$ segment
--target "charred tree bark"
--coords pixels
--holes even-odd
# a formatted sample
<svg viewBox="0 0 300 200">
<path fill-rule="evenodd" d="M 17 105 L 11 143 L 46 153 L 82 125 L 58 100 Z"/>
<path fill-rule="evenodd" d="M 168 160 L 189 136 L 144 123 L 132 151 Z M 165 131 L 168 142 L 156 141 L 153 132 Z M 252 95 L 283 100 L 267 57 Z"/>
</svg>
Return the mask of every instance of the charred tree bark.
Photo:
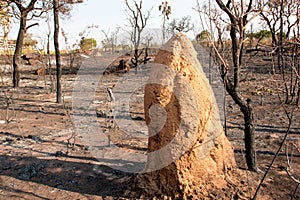
<svg viewBox="0 0 300 200">
<path fill-rule="evenodd" d="M 27 14 L 26 16 L 25 14 L 21 16 L 20 22 L 20 26 L 16 43 L 16 45 L 13 57 L 13 86 L 15 87 L 19 87 L 20 76 L 20 72 L 21 58 L 23 46 L 25 34 L 26 32 L 26 20 Z"/>
<path fill-rule="evenodd" d="M 245 106 L 241 107 L 241 111 L 242 111 L 244 115 L 245 127 L 244 134 L 245 132 L 245 139 L 246 159 L 247 165 L 250 171 L 258 171 L 257 165 L 256 162 L 256 157 L 255 138 L 255 127 L 254 114 L 251 102 L 251 99 L 247 99 L 246 102 Z"/>
<path fill-rule="evenodd" d="M 61 65 L 60 54 L 58 36 L 59 38 L 59 15 L 58 4 L 58 0 L 53 0 L 53 5 L 54 23 L 54 45 L 55 49 L 56 67 L 56 101 L 57 103 L 61 103 L 62 102 L 62 98 L 61 81 Z"/>
<path fill-rule="evenodd" d="M 139 57 L 138 48 L 135 48 L 134 52 L 134 56 L 132 61 L 133 65 L 135 68 L 135 72 L 137 75 L 138 68 L 139 62 L 138 64 Z"/>
<path fill-rule="evenodd" d="M 230 96 L 231 96 L 235 103 L 239 106 L 242 113 L 243 113 L 245 126 L 244 124 L 245 145 L 246 155 L 246 162 L 249 170 L 254 171 L 258 171 L 256 159 L 255 137 L 255 121 L 253 109 L 250 99 L 244 99 L 240 93 L 236 91 L 233 85 L 227 76 L 223 76 L 225 77 L 222 77 L 224 81 L 226 86 L 226 90 Z"/>
<path fill-rule="evenodd" d="M 241 112 L 243 113 L 245 126 L 244 131 L 245 138 L 246 160 L 247 165 L 249 170 L 254 171 L 258 170 L 256 162 L 255 134 L 255 127 L 254 112 L 251 103 L 250 99 L 245 100 L 241 94 L 239 89 L 240 75 L 240 70 L 242 62 L 242 51 L 244 47 L 245 27 L 247 23 L 247 15 L 251 10 L 252 4 L 252 0 L 249 1 L 248 7 L 245 11 L 241 9 L 241 14 L 239 15 L 231 11 L 231 9 L 238 9 L 233 5 L 231 0 L 228 1 L 226 5 L 220 0 L 215 0 L 219 6 L 228 16 L 231 22 L 230 27 L 230 34 L 232 49 L 231 47 L 233 73 L 233 83 L 227 75 L 228 70 L 228 66 L 224 63 L 221 75 L 225 85 L 228 93 L 232 98 L 236 104 L 240 107 Z"/>
<path fill-rule="evenodd" d="M 36 23 L 32 25 L 27 28 L 27 19 L 28 13 L 35 9 L 34 6 L 37 1 L 38 0 L 31 0 L 27 7 L 24 7 L 20 1 L 12 1 L 12 3 L 14 3 L 18 9 L 20 13 L 20 22 L 18 36 L 16 41 L 16 45 L 13 57 L 13 86 L 15 87 L 19 87 L 20 75 L 21 56 L 22 52 L 25 35 L 28 28 L 33 26 L 37 24 L 38 23 Z"/>
</svg>

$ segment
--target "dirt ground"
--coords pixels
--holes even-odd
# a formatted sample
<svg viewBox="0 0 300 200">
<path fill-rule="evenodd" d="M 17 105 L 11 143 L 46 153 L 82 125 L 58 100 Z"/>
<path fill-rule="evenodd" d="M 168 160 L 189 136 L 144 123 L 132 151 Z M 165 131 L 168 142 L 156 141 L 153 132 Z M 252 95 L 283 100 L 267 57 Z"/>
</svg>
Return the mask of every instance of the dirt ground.
<svg viewBox="0 0 300 200">
<path fill-rule="evenodd" d="M 55 103 L 55 93 L 50 92 L 51 83 L 49 75 L 39 76 L 34 74 L 29 70 L 23 70 L 20 87 L 16 89 L 12 87 L 10 74 L 4 72 L 1 77 L 0 118 L 0 199 L 121 199 L 126 197 L 126 192 L 134 174 L 121 171 L 111 167 L 109 161 L 96 159 L 90 148 L 76 132 L 72 116 L 76 114 L 72 108 L 72 98 L 77 91 L 73 91 L 76 74 L 63 73 L 62 80 L 64 103 L 60 104 Z M 226 95 L 227 135 L 234 147 L 236 159 L 239 168 L 247 178 L 239 180 L 246 186 L 239 191 L 248 193 L 247 195 L 239 194 L 240 200 L 245 196 L 253 196 L 254 191 L 270 164 L 283 139 L 289 124 L 284 108 L 291 114 L 293 110 L 293 118 L 287 142 L 283 147 L 273 165 L 262 186 L 257 199 L 300 199 L 300 189 L 297 190 L 298 186 L 288 175 L 286 171 L 287 163 L 286 149 L 288 148 L 291 161 L 291 171 L 294 178 L 300 180 L 300 151 L 300 111 L 298 106 L 282 104 L 279 97 L 283 97 L 282 77 L 278 74 L 272 75 L 253 66 L 245 70 L 241 87 L 245 96 L 251 98 L 254 106 L 256 121 L 256 133 L 257 163 L 261 172 L 255 173 L 247 171 L 244 156 L 243 116 L 230 97 Z M 126 131 L 120 129 L 114 122 L 106 89 L 117 84 L 124 74 L 120 73 L 101 76 L 96 89 L 96 94 L 93 103 L 96 113 L 96 119 L 111 142 L 126 151 L 146 153 L 147 149 L 147 137 L 135 137 L 127 133 L 135 130 L 131 126 L 125 127 Z M 143 109 L 143 87 L 137 87 L 131 97 L 129 113 L 131 119 L 139 126 L 145 128 Z M 137 75 L 132 70 L 126 74 L 128 80 L 136 79 Z M 146 129 L 141 128 L 139 135 L 146 135 Z"/>
</svg>

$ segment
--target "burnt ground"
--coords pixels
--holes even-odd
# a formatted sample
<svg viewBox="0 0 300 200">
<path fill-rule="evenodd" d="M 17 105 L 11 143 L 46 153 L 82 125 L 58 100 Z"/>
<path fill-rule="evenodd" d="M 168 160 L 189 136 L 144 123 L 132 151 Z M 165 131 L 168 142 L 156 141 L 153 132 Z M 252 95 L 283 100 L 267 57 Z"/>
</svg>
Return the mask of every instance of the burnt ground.
<svg viewBox="0 0 300 200">
<path fill-rule="evenodd" d="M 74 124 L 73 117 L 76 113 L 72 108 L 72 95 L 79 91 L 73 91 L 76 74 L 63 73 L 62 80 L 64 102 L 60 104 L 55 103 L 55 94 L 50 92 L 51 80 L 49 75 L 41 76 L 36 75 L 27 67 L 22 74 L 20 88 L 14 89 L 11 83 L 11 76 L 8 72 L 1 75 L 0 118 L 0 199 L 113 199 L 126 197 L 126 191 L 131 182 L 133 174 L 117 170 L 113 167 L 115 163 L 120 164 L 117 159 L 113 160 L 97 159 L 91 148 L 77 132 L 78 124 Z M 292 174 L 296 179 L 300 180 L 300 141 L 300 112 L 298 106 L 282 104 L 280 97 L 284 100 L 284 92 L 281 74 L 270 74 L 269 65 L 254 63 L 248 63 L 250 67 L 244 69 L 241 87 L 244 95 L 252 99 L 256 120 L 256 133 L 257 163 L 261 172 L 257 173 L 247 171 L 244 156 L 243 117 L 237 105 L 233 103 L 230 96 L 226 96 L 227 132 L 228 137 L 234 147 L 236 159 L 239 168 L 246 178 L 241 178 L 241 182 L 245 186 L 238 196 L 242 199 L 253 195 L 254 191 L 274 157 L 287 131 L 289 123 L 285 109 L 291 114 L 293 110 L 293 117 L 287 141 L 280 152 L 259 192 L 258 199 L 292 199 L 300 199 L 300 189 L 296 190 L 297 184 L 286 174 L 287 160 L 286 151 L 288 147 L 291 160 Z M 125 75 L 121 73 L 115 73 L 103 76 L 98 73 L 101 78 L 97 83 L 95 99 L 92 103 L 95 107 L 94 118 L 107 136 L 110 136 L 111 142 L 126 151 L 132 152 L 145 153 L 147 149 L 147 141 L 143 110 L 143 94 L 142 87 L 136 87 L 131 96 L 129 112 L 125 119 L 133 122 L 141 128 L 138 132 L 139 136 L 131 136 L 135 130 L 133 126 L 116 125 L 113 120 L 109 99 L 106 89 L 119 84 L 122 77 L 126 76 L 125 81 L 120 84 L 126 87 L 126 81 L 133 81 L 137 79 L 143 84 L 143 77 L 131 71 Z M 115 87 L 116 93 L 120 92 L 122 88 Z M 140 191 L 130 191 L 138 194 Z"/>
</svg>

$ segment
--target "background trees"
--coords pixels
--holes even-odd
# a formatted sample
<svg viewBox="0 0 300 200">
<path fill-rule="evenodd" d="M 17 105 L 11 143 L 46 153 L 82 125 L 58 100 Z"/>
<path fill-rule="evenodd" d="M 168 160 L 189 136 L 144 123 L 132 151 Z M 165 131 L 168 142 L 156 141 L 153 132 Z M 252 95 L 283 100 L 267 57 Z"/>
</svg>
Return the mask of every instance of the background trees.
<svg viewBox="0 0 300 200">
<path fill-rule="evenodd" d="M 299 23 L 298 13 L 299 11 L 299 2 L 294 0 L 289 1 L 277 0 L 266 1 L 260 0 L 258 6 L 260 7 L 264 7 L 264 9 L 260 12 L 260 16 L 262 21 L 268 28 L 272 36 L 272 42 L 274 46 L 279 45 L 281 41 L 282 42 L 284 38 L 289 38 L 294 32 L 297 27 L 296 27 Z"/>
<path fill-rule="evenodd" d="M 117 44 L 117 40 L 118 34 L 120 30 L 120 27 L 117 27 L 114 31 L 106 30 L 108 31 L 102 30 L 100 31 L 104 34 L 105 38 L 102 42 L 103 48 L 104 48 L 106 52 L 108 48 L 109 49 L 111 50 L 111 53 L 115 53 L 116 48 Z"/>
<path fill-rule="evenodd" d="M 198 43 L 204 46 L 210 46 L 211 40 L 211 35 L 209 31 L 208 30 L 204 30 L 202 31 L 198 34 L 197 34 L 195 38 Z"/>
<path fill-rule="evenodd" d="M 80 41 L 80 45 L 79 43 L 81 51 L 87 53 L 91 51 L 91 50 L 97 46 L 97 41 L 93 38 L 82 38 Z"/>
<path fill-rule="evenodd" d="M 159 12 L 160 10 L 163 16 L 162 25 L 162 44 L 164 44 L 166 37 L 166 20 L 168 20 L 170 15 L 171 15 L 171 7 L 168 3 L 168 1 L 163 1 L 159 7 Z"/>
<path fill-rule="evenodd" d="M 61 90 L 59 81 L 60 73 L 60 54 L 58 38 L 59 34 L 59 12 L 63 13 L 64 15 L 68 14 L 71 8 L 70 4 L 80 3 L 84 1 L 80 0 L 75 1 L 65 0 L 42 1 L 38 0 L 24 1 L 18 0 L 8 0 L 4 1 L 7 6 L 11 8 L 13 15 L 19 22 L 19 26 L 18 37 L 17 37 L 15 49 L 13 57 L 13 87 L 19 87 L 20 75 L 21 58 L 22 52 L 24 45 L 24 40 L 28 29 L 39 24 L 35 23 L 28 25 L 27 24 L 28 21 L 35 18 L 42 18 L 43 14 L 49 11 L 53 8 L 54 24 L 54 43 L 56 55 L 57 71 L 57 102 L 61 102 Z"/>
<path fill-rule="evenodd" d="M 135 68 L 135 72 L 137 73 L 137 69 L 139 64 L 139 56 L 140 58 L 139 48 L 141 41 L 141 36 L 142 32 L 146 26 L 148 21 L 150 17 L 151 10 L 145 11 L 142 10 L 143 7 L 142 0 L 138 2 L 134 0 L 132 3 L 133 5 L 130 4 L 128 0 L 125 0 L 125 2 L 127 9 L 128 18 L 130 30 L 128 32 L 130 35 L 130 39 L 134 48 L 134 55 L 132 59 L 132 63 Z"/>
<path fill-rule="evenodd" d="M 13 86 L 15 87 L 19 87 L 20 75 L 21 56 L 24 42 L 24 38 L 26 33 L 29 28 L 37 24 L 38 23 L 34 23 L 28 26 L 27 25 L 28 20 L 39 17 L 47 10 L 46 1 L 32 0 L 28 3 L 21 0 L 6 0 L 7 4 L 12 6 L 13 13 L 15 18 L 19 20 L 19 29 L 18 36 L 16 41 L 16 45 L 13 57 Z"/>
<path fill-rule="evenodd" d="M 8 52 L 8 34 L 10 33 L 11 25 L 12 15 L 10 7 L 9 7 L 7 2 L 3 1 L 0 1 L 0 21 L 1 27 L 3 31 L 3 42 L 4 54 L 7 54 Z"/>
<path fill-rule="evenodd" d="M 284 81 L 285 99 L 285 103 L 292 104 L 290 103 L 295 103 L 299 105 L 300 88 L 299 81 L 299 60 L 297 54 L 299 54 L 299 38 L 300 34 L 299 21 L 299 17 L 300 5 L 299 1 L 293 0 L 289 1 L 277 0 L 272 0 L 265 2 L 260 0 L 260 5 L 265 4 L 265 8 L 260 14 L 261 20 L 266 26 L 270 32 L 272 37 L 272 50 L 276 56 L 274 65 L 277 65 L 281 72 L 282 78 Z"/>
<path fill-rule="evenodd" d="M 177 18 L 172 19 L 170 23 L 167 26 L 167 32 L 172 35 L 174 35 L 178 33 L 179 32 L 184 32 L 186 33 L 190 31 L 194 28 L 194 26 L 191 22 L 191 16 L 185 16 L 180 19 L 175 19 Z"/>
</svg>

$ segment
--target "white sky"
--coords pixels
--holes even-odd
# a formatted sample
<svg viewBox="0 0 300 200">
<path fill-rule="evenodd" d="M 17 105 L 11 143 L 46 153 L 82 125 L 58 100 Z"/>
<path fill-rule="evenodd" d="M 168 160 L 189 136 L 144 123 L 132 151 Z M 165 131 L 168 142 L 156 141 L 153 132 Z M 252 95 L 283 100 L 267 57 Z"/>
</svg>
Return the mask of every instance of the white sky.
<svg viewBox="0 0 300 200">
<path fill-rule="evenodd" d="M 98 28 L 90 29 L 89 37 L 95 38 L 99 44 L 102 39 L 104 39 L 104 36 L 101 30 L 109 31 L 114 31 L 117 26 L 124 27 L 128 24 L 126 12 L 125 13 L 126 6 L 123 0 L 85 0 L 84 3 L 75 6 L 72 11 L 71 19 L 61 20 L 61 27 L 68 34 L 69 44 L 72 44 L 79 40 L 79 33 L 83 31 L 87 26 L 94 25 L 98 25 Z M 197 12 L 191 9 L 196 6 L 196 0 L 168 0 L 172 8 L 172 13 L 170 18 L 181 18 L 188 15 L 192 16 L 192 22 L 195 23 L 199 18 Z M 162 23 L 162 18 L 158 8 L 163 0 L 143 0 L 144 12 L 154 7 L 151 13 L 151 18 L 146 28 L 160 28 Z M 28 32 L 42 39 L 38 39 L 40 46 L 44 37 L 46 42 L 46 33 L 48 29 L 46 25 L 41 22 L 40 23 L 39 27 L 32 27 Z M 17 38 L 17 31 L 18 23 L 13 24 L 13 29 L 10 35 L 10 38 Z M 61 37 L 61 45 L 64 49 L 64 41 Z M 192 32 L 188 34 L 193 37 L 195 33 Z M 28 22 L 30 25 L 32 22 Z"/>
<path fill-rule="evenodd" d="M 73 33 L 77 33 L 81 31 L 88 25 L 94 24 L 99 25 L 99 29 L 107 30 L 109 27 L 112 31 L 118 26 L 124 26 L 127 22 L 127 16 L 125 11 L 126 7 L 124 1 L 125 0 L 106 0 L 104 4 L 103 0 L 87 0 L 86 2 L 74 8 L 73 13 L 73 17 L 68 21 L 64 21 L 64 27 Z M 171 18 L 180 18 L 187 15 L 191 15 L 195 20 L 199 18 L 197 14 L 192 8 L 196 6 L 196 0 L 169 0 L 169 3 L 172 7 L 172 11 Z M 161 4 L 162 0 L 143 0 L 144 12 L 154 7 L 151 13 L 151 18 L 147 26 L 149 28 L 159 28 L 161 25 L 161 15 L 157 7 Z"/>
</svg>

